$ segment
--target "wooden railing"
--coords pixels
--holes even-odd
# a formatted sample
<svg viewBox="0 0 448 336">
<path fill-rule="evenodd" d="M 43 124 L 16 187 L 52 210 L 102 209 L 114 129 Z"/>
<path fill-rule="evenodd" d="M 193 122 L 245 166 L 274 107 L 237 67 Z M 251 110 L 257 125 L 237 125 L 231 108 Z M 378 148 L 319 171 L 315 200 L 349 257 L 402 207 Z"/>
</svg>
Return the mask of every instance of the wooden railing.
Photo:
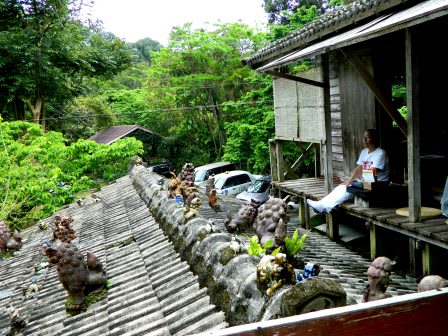
<svg viewBox="0 0 448 336">
<path fill-rule="evenodd" d="M 221 336 L 275 336 L 316 336 L 320 335 L 331 336 L 367 336 L 410 335 L 414 336 L 447 335 L 448 299 L 448 288 L 443 289 L 404 295 L 372 302 L 358 304 L 337 308 L 323 310 L 295 316 L 227 328 L 200 335 Z"/>
</svg>

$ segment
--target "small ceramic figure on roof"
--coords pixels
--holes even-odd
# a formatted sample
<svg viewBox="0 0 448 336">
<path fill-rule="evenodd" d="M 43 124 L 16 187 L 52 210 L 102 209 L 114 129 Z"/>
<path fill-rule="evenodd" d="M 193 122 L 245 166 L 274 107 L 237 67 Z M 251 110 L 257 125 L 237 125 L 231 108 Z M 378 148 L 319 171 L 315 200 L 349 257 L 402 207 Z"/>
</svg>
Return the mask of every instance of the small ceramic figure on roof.
<svg viewBox="0 0 448 336">
<path fill-rule="evenodd" d="M 418 285 L 418 292 L 428 291 L 430 290 L 443 288 L 448 286 L 448 280 L 447 280 L 442 277 L 438 275 L 429 275 L 424 277 L 420 280 L 420 281 Z"/>
<path fill-rule="evenodd" d="M 216 211 L 220 212 L 221 210 L 221 208 L 218 202 L 218 197 L 215 189 L 211 189 L 208 198 L 208 203 L 211 208 Z"/>
<path fill-rule="evenodd" d="M 385 293 L 389 284 L 389 278 L 391 273 L 392 265 L 392 261 L 388 258 L 383 256 L 377 258 L 372 262 L 367 271 L 368 283 L 364 291 L 363 296 L 363 302 L 368 302 L 382 299 L 390 297 L 390 295 Z"/>
<path fill-rule="evenodd" d="M 227 218 L 224 224 L 229 233 L 242 232 L 246 231 L 253 226 L 258 213 L 258 209 L 260 205 L 260 202 L 253 199 L 252 198 L 251 202 L 244 205 L 238 210 L 237 214 L 233 217 L 228 213 Z"/>
<path fill-rule="evenodd" d="M 54 215 L 55 228 L 53 232 L 54 239 L 58 240 L 64 243 L 68 243 L 75 239 L 76 235 L 74 229 L 69 225 L 73 222 L 73 218 L 70 216 L 64 216 L 62 217 L 58 215 Z"/>
<path fill-rule="evenodd" d="M 16 251 L 20 249 L 22 245 L 22 239 L 18 231 L 14 230 L 12 236 L 9 230 L 9 229 L 3 221 L 0 221 L 0 252 Z"/>
<path fill-rule="evenodd" d="M 96 289 L 100 288 L 106 285 L 106 274 L 98 260 L 93 253 L 87 251 L 87 263 L 81 254 L 75 246 L 67 243 L 59 244 L 54 247 L 43 246 L 45 253 L 49 259 L 49 263 L 57 264 L 58 278 L 72 300 L 73 298 L 73 309 L 81 309 L 84 302 L 85 295 Z"/>
<path fill-rule="evenodd" d="M 285 254 L 281 253 L 277 253 L 276 256 L 268 255 L 263 256 L 256 268 L 258 285 L 263 289 L 267 287 L 266 294 L 268 295 L 272 295 L 274 291 L 280 287 L 284 284 L 296 284 L 296 276 L 295 272 L 293 268 L 288 262 Z"/>
</svg>

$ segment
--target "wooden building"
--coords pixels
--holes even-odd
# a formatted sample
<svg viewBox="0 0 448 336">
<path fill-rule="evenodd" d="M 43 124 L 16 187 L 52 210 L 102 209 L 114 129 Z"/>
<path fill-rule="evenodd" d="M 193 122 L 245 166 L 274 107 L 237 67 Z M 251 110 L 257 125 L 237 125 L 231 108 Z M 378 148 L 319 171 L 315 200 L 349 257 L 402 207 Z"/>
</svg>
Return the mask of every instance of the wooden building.
<svg viewBox="0 0 448 336">
<path fill-rule="evenodd" d="M 273 76 L 276 135 L 270 142 L 273 186 L 281 191 L 301 197 L 303 210 L 307 198 L 321 199 L 338 180 L 350 176 L 362 148 L 362 135 L 365 129 L 375 128 L 379 131 L 380 145 L 389 155 L 391 166 L 391 182 L 398 186 L 406 184 L 402 205 L 398 196 L 387 206 L 375 207 L 359 203 L 342 205 L 337 209 L 366 221 L 370 227 L 371 258 L 381 253 L 382 232 L 396 232 L 398 239 L 406 239 L 409 272 L 415 275 L 439 272 L 439 258 L 448 254 L 448 227 L 442 215 L 430 219 L 425 217 L 426 208 L 440 208 L 440 200 L 448 174 L 448 115 L 445 95 L 448 90 L 448 63 L 444 52 L 445 36 L 448 32 L 448 0 L 409 1 L 387 0 L 358 0 L 336 9 L 280 39 L 243 61 L 253 68 Z M 288 167 L 282 157 L 282 144 L 286 141 L 310 143 L 309 150 L 319 149 L 317 178 L 288 180 L 284 177 L 301 163 L 301 158 Z M 334 239 L 338 239 L 338 228 L 332 217 L 327 217 L 327 234 Z M 296 72 L 294 66 L 305 59 L 313 65 L 305 72 Z M 408 207 L 407 218 L 396 213 L 398 207 Z M 407 119 L 398 110 L 404 106 L 407 113 Z M 303 211 L 303 220 L 307 222 L 307 211 Z M 401 97 L 392 93 L 403 92 Z"/>
</svg>

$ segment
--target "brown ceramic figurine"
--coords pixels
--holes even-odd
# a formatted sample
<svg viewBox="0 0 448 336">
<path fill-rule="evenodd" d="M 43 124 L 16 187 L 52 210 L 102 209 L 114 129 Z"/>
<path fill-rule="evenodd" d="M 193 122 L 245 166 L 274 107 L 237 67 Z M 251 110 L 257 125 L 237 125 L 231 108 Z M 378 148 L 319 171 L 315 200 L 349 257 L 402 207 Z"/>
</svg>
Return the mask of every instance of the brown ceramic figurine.
<svg viewBox="0 0 448 336">
<path fill-rule="evenodd" d="M 185 181 L 194 182 L 194 170 L 195 168 L 193 164 L 191 163 L 185 163 L 184 166 L 183 166 L 179 176 L 181 180 L 181 181 Z"/>
<path fill-rule="evenodd" d="M 49 259 L 49 263 L 57 264 L 58 278 L 68 294 L 74 300 L 73 309 L 80 309 L 84 301 L 84 297 L 92 291 L 106 285 L 106 275 L 101 264 L 92 253 L 87 252 L 87 263 L 81 254 L 73 244 L 63 243 L 53 247 L 44 246 L 44 250 Z"/>
<path fill-rule="evenodd" d="M 385 293 L 389 284 L 389 278 L 391 273 L 392 263 L 390 259 L 383 256 L 375 259 L 371 264 L 367 271 L 368 283 L 364 291 L 363 296 L 363 302 L 368 302 L 382 299 L 390 297 L 390 295 Z"/>
<path fill-rule="evenodd" d="M 221 208 L 218 202 L 218 199 L 217 194 L 215 189 L 211 189 L 209 193 L 208 199 L 208 203 L 211 208 L 216 211 L 221 211 Z"/>
<path fill-rule="evenodd" d="M 22 240 L 18 231 L 14 229 L 14 234 L 13 232 L 12 236 L 8 228 L 4 222 L 0 221 L 0 252 L 16 251 L 20 249 L 22 245 Z"/>
<path fill-rule="evenodd" d="M 435 289 L 439 289 L 448 286 L 448 280 L 445 279 L 438 275 L 429 275 L 422 278 L 418 285 L 418 292 L 422 292 L 431 290 Z"/>
<path fill-rule="evenodd" d="M 267 295 L 272 295 L 274 291 L 284 284 L 296 284 L 296 276 L 295 272 L 293 268 L 288 262 L 285 254 L 281 253 L 277 253 L 275 257 L 271 255 L 265 255 L 261 260 L 256 269 L 258 285 L 262 287 L 262 289 L 268 287 L 266 291 Z"/>
<path fill-rule="evenodd" d="M 253 199 L 248 203 L 240 208 L 237 214 L 233 217 L 228 213 L 227 218 L 224 224 L 229 233 L 240 232 L 245 232 L 248 228 L 252 227 L 254 223 L 258 213 L 258 209 L 260 205 L 260 202 Z"/>
<path fill-rule="evenodd" d="M 62 242 L 63 243 L 68 243 L 75 239 L 76 237 L 75 231 L 73 229 L 70 224 L 73 222 L 73 218 L 70 216 L 64 216 L 62 217 L 58 215 L 55 215 L 54 218 L 55 224 L 55 228 L 53 232 L 54 239 L 56 239 Z"/>
<path fill-rule="evenodd" d="M 287 205 L 285 200 L 278 198 L 270 198 L 259 210 L 257 219 L 254 224 L 255 229 L 261 245 L 264 245 L 267 241 L 275 239 L 275 231 L 281 219 L 283 222 L 282 226 L 287 224 L 286 213 Z"/>
</svg>

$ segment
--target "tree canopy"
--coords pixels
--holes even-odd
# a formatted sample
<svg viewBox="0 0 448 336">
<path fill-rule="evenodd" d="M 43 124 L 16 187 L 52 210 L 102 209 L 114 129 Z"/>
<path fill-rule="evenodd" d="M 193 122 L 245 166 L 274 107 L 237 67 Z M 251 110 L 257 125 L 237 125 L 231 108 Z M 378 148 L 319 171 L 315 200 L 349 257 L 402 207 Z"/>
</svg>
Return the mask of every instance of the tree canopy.
<svg viewBox="0 0 448 336">
<path fill-rule="evenodd" d="M 44 119 L 45 103 L 62 104 L 82 93 L 83 77 L 88 76 L 111 76 L 126 68 L 132 62 L 132 54 L 128 46 L 110 33 L 105 33 L 99 27 L 83 25 L 78 16 L 82 0 L 51 1 L 47 0 L 6 0 L 0 4 L 0 31 L 0 92 L 1 96 L 0 111 L 9 103 L 14 107 L 10 110 L 16 113 L 16 119 L 24 119 L 25 105 L 32 113 L 34 123 L 41 123 Z"/>
</svg>

